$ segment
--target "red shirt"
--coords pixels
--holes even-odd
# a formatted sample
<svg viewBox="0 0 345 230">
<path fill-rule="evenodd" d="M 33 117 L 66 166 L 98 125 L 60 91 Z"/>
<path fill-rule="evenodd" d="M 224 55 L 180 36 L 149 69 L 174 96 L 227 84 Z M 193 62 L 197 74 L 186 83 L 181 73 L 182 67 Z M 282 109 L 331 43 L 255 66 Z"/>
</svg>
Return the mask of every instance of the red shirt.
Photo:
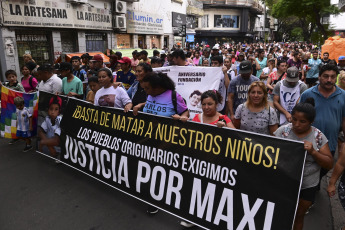
<svg viewBox="0 0 345 230">
<path fill-rule="evenodd" d="M 229 123 L 231 122 L 230 118 L 229 118 L 225 115 L 221 115 L 220 118 L 225 120 L 227 125 Z M 202 114 L 196 114 L 192 121 L 199 122 L 201 122 L 199 118 L 199 115 L 202 116 Z M 208 124 L 216 125 L 219 120 L 219 118 L 213 122 L 212 122 Z"/>
</svg>

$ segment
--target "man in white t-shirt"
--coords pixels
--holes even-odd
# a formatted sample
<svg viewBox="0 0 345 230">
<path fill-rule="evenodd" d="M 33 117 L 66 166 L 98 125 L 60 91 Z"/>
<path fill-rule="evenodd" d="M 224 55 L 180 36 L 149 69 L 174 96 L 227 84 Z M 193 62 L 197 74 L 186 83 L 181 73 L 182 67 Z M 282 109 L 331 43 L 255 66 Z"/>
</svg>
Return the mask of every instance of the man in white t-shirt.
<svg viewBox="0 0 345 230">
<path fill-rule="evenodd" d="M 40 81 L 40 82 L 37 88 L 39 91 L 43 91 L 55 94 L 57 93 L 61 93 L 62 91 L 62 80 L 55 74 L 53 74 L 53 67 L 50 63 L 46 63 L 38 67 L 37 71 L 38 75 L 37 76 L 37 80 Z"/>
</svg>

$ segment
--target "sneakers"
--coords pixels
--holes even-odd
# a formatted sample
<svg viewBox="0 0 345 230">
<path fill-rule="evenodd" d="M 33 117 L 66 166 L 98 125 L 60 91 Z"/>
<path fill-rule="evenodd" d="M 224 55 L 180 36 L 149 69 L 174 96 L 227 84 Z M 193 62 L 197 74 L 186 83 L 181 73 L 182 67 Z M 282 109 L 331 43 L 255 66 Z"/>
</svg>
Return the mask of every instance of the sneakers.
<svg viewBox="0 0 345 230">
<path fill-rule="evenodd" d="M 147 210 L 147 213 L 152 214 L 156 214 L 158 211 L 159 210 L 155 207 L 150 205 L 149 206 Z"/>
<path fill-rule="evenodd" d="M 29 151 L 33 149 L 33 146 L 31 145 L 26 145 L 23 151 L 24 152 L 25 152 Z"/>
<path fill-rule="evenodd" d="M 12 145 L 17 142 L 21 140 L 19 139 L 13 139 L 7 144 Z"/>
<path fill-rule="evenodd" d="M 190 228 L 195 226 L 195 225 L 189 222 L 185 221 L 182 220 L 180 223 L 180 225 L 186 228 Z"/>
</svg>

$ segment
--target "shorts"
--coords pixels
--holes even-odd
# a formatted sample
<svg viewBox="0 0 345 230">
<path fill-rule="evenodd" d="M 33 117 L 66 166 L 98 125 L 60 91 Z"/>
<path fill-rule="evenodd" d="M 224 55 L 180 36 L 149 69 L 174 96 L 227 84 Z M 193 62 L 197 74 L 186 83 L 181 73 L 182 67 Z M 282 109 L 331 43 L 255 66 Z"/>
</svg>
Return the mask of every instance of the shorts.
<svg viewBox="0 0 345 230">
<path fill-rule="evenodd" d="M 17 130 L 16 135 L 18 137 L 26 138 L 31 137 L 31 132 L 29 131 L 23 131 Z"/>
<path fill-rule="evenodd" d="M 300 194 L 299 200 L 300 199 L 305 200 L 314 203 L 316 195 L 316 193 L 318 190 L 318 186 L 314 186 L 314 187 L 307 188 L 305 189 L 301 189 Z"/>
<path fill-rule="evenodd" d="M 312 85 L 316 83 L 317 80 L 318 82 L 318 78 L 306 78 L 306 84 L 311 85 Z"/>
</svg>

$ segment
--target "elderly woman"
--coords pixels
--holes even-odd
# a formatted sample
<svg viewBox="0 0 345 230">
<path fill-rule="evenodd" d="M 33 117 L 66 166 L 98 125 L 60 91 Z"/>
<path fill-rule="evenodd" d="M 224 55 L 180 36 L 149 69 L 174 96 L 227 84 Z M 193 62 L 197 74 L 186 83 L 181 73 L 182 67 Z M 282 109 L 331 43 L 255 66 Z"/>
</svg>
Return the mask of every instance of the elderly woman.
<svg viewBox="0 0 345 230">
<path fill-rule="evenodd" d="M 258 81 L 252 83 L 249 87 L 247 101 L 236 108 L 234 124 L 236 128 L 243 130 L 269 135 L 273 135 L 274 131 L 276 131 L 278 127 L 278 119 L 275 110 L 268 105 L 268 100 L 267 89 L 264 82 Z"/>
</svg>

